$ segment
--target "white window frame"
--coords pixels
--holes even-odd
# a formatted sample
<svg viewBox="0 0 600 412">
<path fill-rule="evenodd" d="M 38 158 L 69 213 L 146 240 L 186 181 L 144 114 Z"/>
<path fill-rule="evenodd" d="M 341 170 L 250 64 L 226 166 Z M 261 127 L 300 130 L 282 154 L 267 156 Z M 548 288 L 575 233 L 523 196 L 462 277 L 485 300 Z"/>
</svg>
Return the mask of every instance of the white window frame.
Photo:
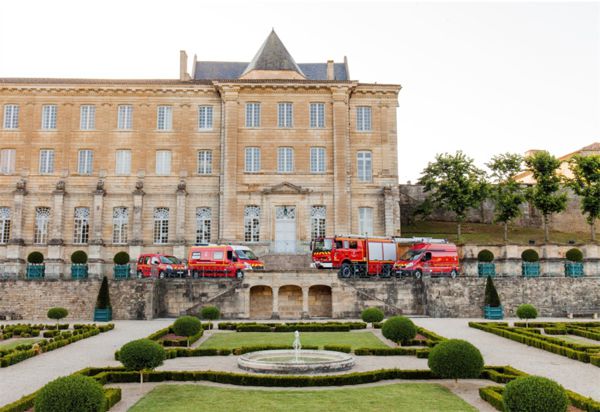
<svg viewBox="0 0 600 412">
<path fill-rule="evenodd" d="M 46 244 L 48 240 L 48 234 L 50 219 L 51 209 L 48 207 L 36 207 L 35 211 L 34 238 L 34 244 Z"/>
<path fill-rule="evenodd" d="M 113 244 L 128 244 L 128 233 L 129 211 L 127 207 L 113 207 L 113 235 L 112 240 Z"/>
<path fill-rule="evenodd" d="M 42 115 L 41 128 L 44 130 L 56 130 L 57 126 L 57 104 L 47 104 L 42 106 Z"/>
<path fill-rule="evenodd" d="M 169 236 L 169 208 L 163 207 L 159 207 L 154 209 L 154 219 L 153 244 L 167 244 Z"/>
<path fill-rule="evenodd" d="M 54 149 L 41 149 L 39 153 L 39 173 L 42 175 L 48 175 L 54 173 Z"/>
<path fill-rule="evenodd" d="M 3 129 L 14 130 L 19 128 L 19 105 L 13 104 L 4 104 L 4 108 Z"/>
<path fill-rule="evenodd" d="M 245 173 L 256 173 L 260 171 L 261 165 L 261 151 L 259 147 L 245 147 Z"/>
<path fill-rule="evenodd" d="M 94 105 L 80 105 L 80 130 L 95 130 L 95 125 L 96 109 Z"/>
<path fill-rule="evenodd" d="M 210 243 L 211 239 L 211 232 L 212 212 L 211 208 L 207 207 L 198 207 L 196 210 L 196 243 Z"/>
<path fill-rule="evenodd" d="M 293 103 L 289 102 L 279 102 L 278 105 L 278 128 L 293 128 Z"/>
<path fill-rule="evenodd" d="M 311 173 L 324 173 L 326 170 L 326 165 L 325 154 L 326 152 L 324 147 L 310 147 L 310 169 Z"/>
<path fill-rule="evenodd" d="M 261 104 L 257 102 L 247 102 L 246 105 L 246 113 L 245 124 L 246 128 L 259 128 L 261 123 Z"/>
<path fill-rule="evenodd" d="M 356 130 L 363 132 L 370 132 L 372 129 L 372 111 L 371 106 L 356 106 Z"/>
<path fill-rule="evenodd" d="M 93 172 L 93 150 L 89 149 L 83 149 L 78 151 L 78 165 L 77 169 L 79 175 L 91 175 Z"/>
<path fill-rule="evenodd" d="M 278 173 L 292 173 L 294 170 L 294 149 L 291 147 L 278 147 L 278 154 L 277 165 L 278 165 L 277 169 Z"/>
<path fill-rule="evenodd" d="M 202 105 L 198 107 L 198 129 L 202 131 L 209 130 L 213 129 L 213 105 Z"/>
<path fill-rule="evenodd" d="M 74 244 L 87 244 L 89 240 L 90 218 L 90 209 L 87 207 L 76 207 L 74 211 L 73 241 Z"/>
<path fill-rule="evenodd" d="M 359 234 L 363 235 L 372 236 L 373 234 L 373 207 L 358 207 L 359 219 Z"/>
<path fill-rule="evenodd" d="M 0 244 L 6 244 L 10 241 L 11 219 L 11 209 L 8 207 L 0 207 Z"/>
<path fill-rule="evenodd" d="M 254 205 L 249 205 L 245 207 L 244 214 L 244 238 L 245 242 L 260 242 L 260 213 L 261 211 L 260 206 Z"/>
<path fill-rule="evenodd" d="M 117 109 L 117 128 L 120 130 L 132 130 L 133 112 L 133 106 L 128 104 L 123 105 L 119 105 Z"/>
<path fill-rule="evenodd" d="M 155 174 L 159 176 L 169 176 L 171 173 L 172 158 L 172 154 L 170 150 L 157 150 L 156 155 Z"/>
<path fill-rule="evenodd" d="M 372 167 L 372 151 L 357 151 L 357 175 L 358 181 L 363 182 L 373 182 Z"/>
<path fill-rule="evenodd" d="M 325 237 L 326 233 L 326 206 L 320 205 L 311 206 L 310 218 L 311 218 L 310 224 L 311 230 L 311 240 Z"/>
<path fill-rule="evenodd" d="M 115 151 L 115 175 L 122 176 L 127 176 L 131 174 L 131 158 L 132 154 L 130 149 L 119 149 Z"/>
<path fill-rule="evenodd" d="M 16 149 L 7 148 L 0 150 L 0 174 L 9 175 L 14 174 L 15 170 L 16 153 Z"/>
<path fill-rule="evenodd" d="M 318 129 L 325 128 L 325 104 L 320 102 L 314 102 L 310 104 L 309 112 L 310 116 L 310 128 L 316 128 Z"/>
<path fill-rule="evenodd" d="M 207 175 L 212 174 L 212 159 L 213 159 L 211 150 L 199 150 L 197 155 L 198 165 L 197 169 L 197 173 L 201 175 Z"/>
<path fill-rule="evenodd" d="M 157 130 L 162 131 L 171 131 L 173 127 L 173 107 L 168 105 L 161 105 L 157 107 Z"/>
</svg>

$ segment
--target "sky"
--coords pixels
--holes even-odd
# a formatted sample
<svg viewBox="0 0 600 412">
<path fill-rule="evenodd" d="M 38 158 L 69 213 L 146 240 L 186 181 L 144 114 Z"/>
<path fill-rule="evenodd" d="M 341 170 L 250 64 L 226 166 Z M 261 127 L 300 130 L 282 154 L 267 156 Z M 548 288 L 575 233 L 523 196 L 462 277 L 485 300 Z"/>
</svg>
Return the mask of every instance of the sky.
<svg viewBox="0 0 600 412">
<path fill-rule="evenodd" d="M 340 63 L 347 56 L 352 80 L 402 85 L 397 112 L 399 182 L 416 181 L 424 167 L 438 153 L 464 150 L 481 168 L 495 154 L 506 152 L 522 153 L 530 149 L 546 149 L 558 157 L 600 140 L 600 2 L 520 2 L 514 1 L 442 2 L 250 1 L 112 1 L 4 1 L 0 13 L 0 77 L 151 78 L 178 78 L 180 49 L 203 60 L 250 61 L 273 27 L 297 62 L 324 62 L 330 58 Z"/>
</svg>

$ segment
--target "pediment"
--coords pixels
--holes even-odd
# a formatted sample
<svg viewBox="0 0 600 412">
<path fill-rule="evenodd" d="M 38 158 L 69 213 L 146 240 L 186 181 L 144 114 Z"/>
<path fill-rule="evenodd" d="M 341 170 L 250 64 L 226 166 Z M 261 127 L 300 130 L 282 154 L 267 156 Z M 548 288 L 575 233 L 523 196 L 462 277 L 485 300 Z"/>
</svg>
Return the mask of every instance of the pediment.
<svg viewBox="0 0 600 412">
<path fill-rule="evenodd" d="M 288 182 L 284 182 L 264 189 L 262 191 L 263 194 L 305 194 L 310 192 L 310 190 L 294 184 Z"/>
</svg>

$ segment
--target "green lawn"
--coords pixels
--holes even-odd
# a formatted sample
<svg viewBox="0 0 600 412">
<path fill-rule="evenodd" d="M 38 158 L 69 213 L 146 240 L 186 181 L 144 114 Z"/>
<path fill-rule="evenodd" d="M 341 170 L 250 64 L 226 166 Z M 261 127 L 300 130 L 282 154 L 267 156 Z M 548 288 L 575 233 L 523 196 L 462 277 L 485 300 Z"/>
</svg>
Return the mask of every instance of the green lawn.
<svg viewBox="0 0 600 412">
<path fill-rule="evenodd" d="M 20 345 L 27 344 L 33 344 L 33 343 L 41 341 L 43 339 L 35 338 L 25 338 L 23 339 L 11 340 L 10 342 L 2 343 L 0 343 L 0 349 L 4 350 L 8 350 L 13 349 L 18 346 Z"/>
<path fill-rule="evenodd" d="M 308 412 L 325 411 L 329 412 L 408 411 L 424 412 L 429 411 L 475 411 L 477 410 L 442 386 L 436 384 L 418 383 L 406 383 L 358 388 L 292 391 L 288 390 L 256 390 L 220 388 L 197 385 L 159 385 L 133 406 L 128 412 L 190 412 L 194 411 L 227 412 L 283 411 L 298 412 Z"/>
<path fill-rule="evenodd" d="M 216 333 L 200 345 L 201 348 L 209 348 L 232 349 L 244 346 L 279 345 L 292 345 L 294 340 L 294 334 L 286 332 L 235 332 L 231 333 Z M 301 344 L 307 346 L 318 346 L 321 348 L 325 345 L 350 345 L 353 349 L 362 347 L 379 348 L 386 348 L 387 346 L 371 332 L 366 331 L 364 332 L 305 332 L 301 333 Z"/>
<path fill-rule="evenodd" d="M 565 341 L 567 342 L 585 345 L 598 345 L 598 341 L 597 341 L 576 335 L 548 335 Z"/>
</svg>

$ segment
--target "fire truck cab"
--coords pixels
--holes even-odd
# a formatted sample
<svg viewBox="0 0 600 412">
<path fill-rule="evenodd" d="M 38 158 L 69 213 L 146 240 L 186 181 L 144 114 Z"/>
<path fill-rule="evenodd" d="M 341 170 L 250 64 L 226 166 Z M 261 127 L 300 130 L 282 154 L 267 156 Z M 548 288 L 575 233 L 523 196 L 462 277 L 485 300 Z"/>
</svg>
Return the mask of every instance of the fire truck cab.
<svg viewBox="0 0 600 412">
<path fill-rule="evenodd" d="M 460 271 L 459 260 L 456 245 L 449 243 L 443 243 L 439 242 L 433 243 L 431 240 L 427 242 L 414 243 L 394 265 L 394 271 L 397 276 L 413 276 L 418 280 L 424 275 L 433 276 L 449 276 L 453 278 L 457 277 Z"/>
</svg>

